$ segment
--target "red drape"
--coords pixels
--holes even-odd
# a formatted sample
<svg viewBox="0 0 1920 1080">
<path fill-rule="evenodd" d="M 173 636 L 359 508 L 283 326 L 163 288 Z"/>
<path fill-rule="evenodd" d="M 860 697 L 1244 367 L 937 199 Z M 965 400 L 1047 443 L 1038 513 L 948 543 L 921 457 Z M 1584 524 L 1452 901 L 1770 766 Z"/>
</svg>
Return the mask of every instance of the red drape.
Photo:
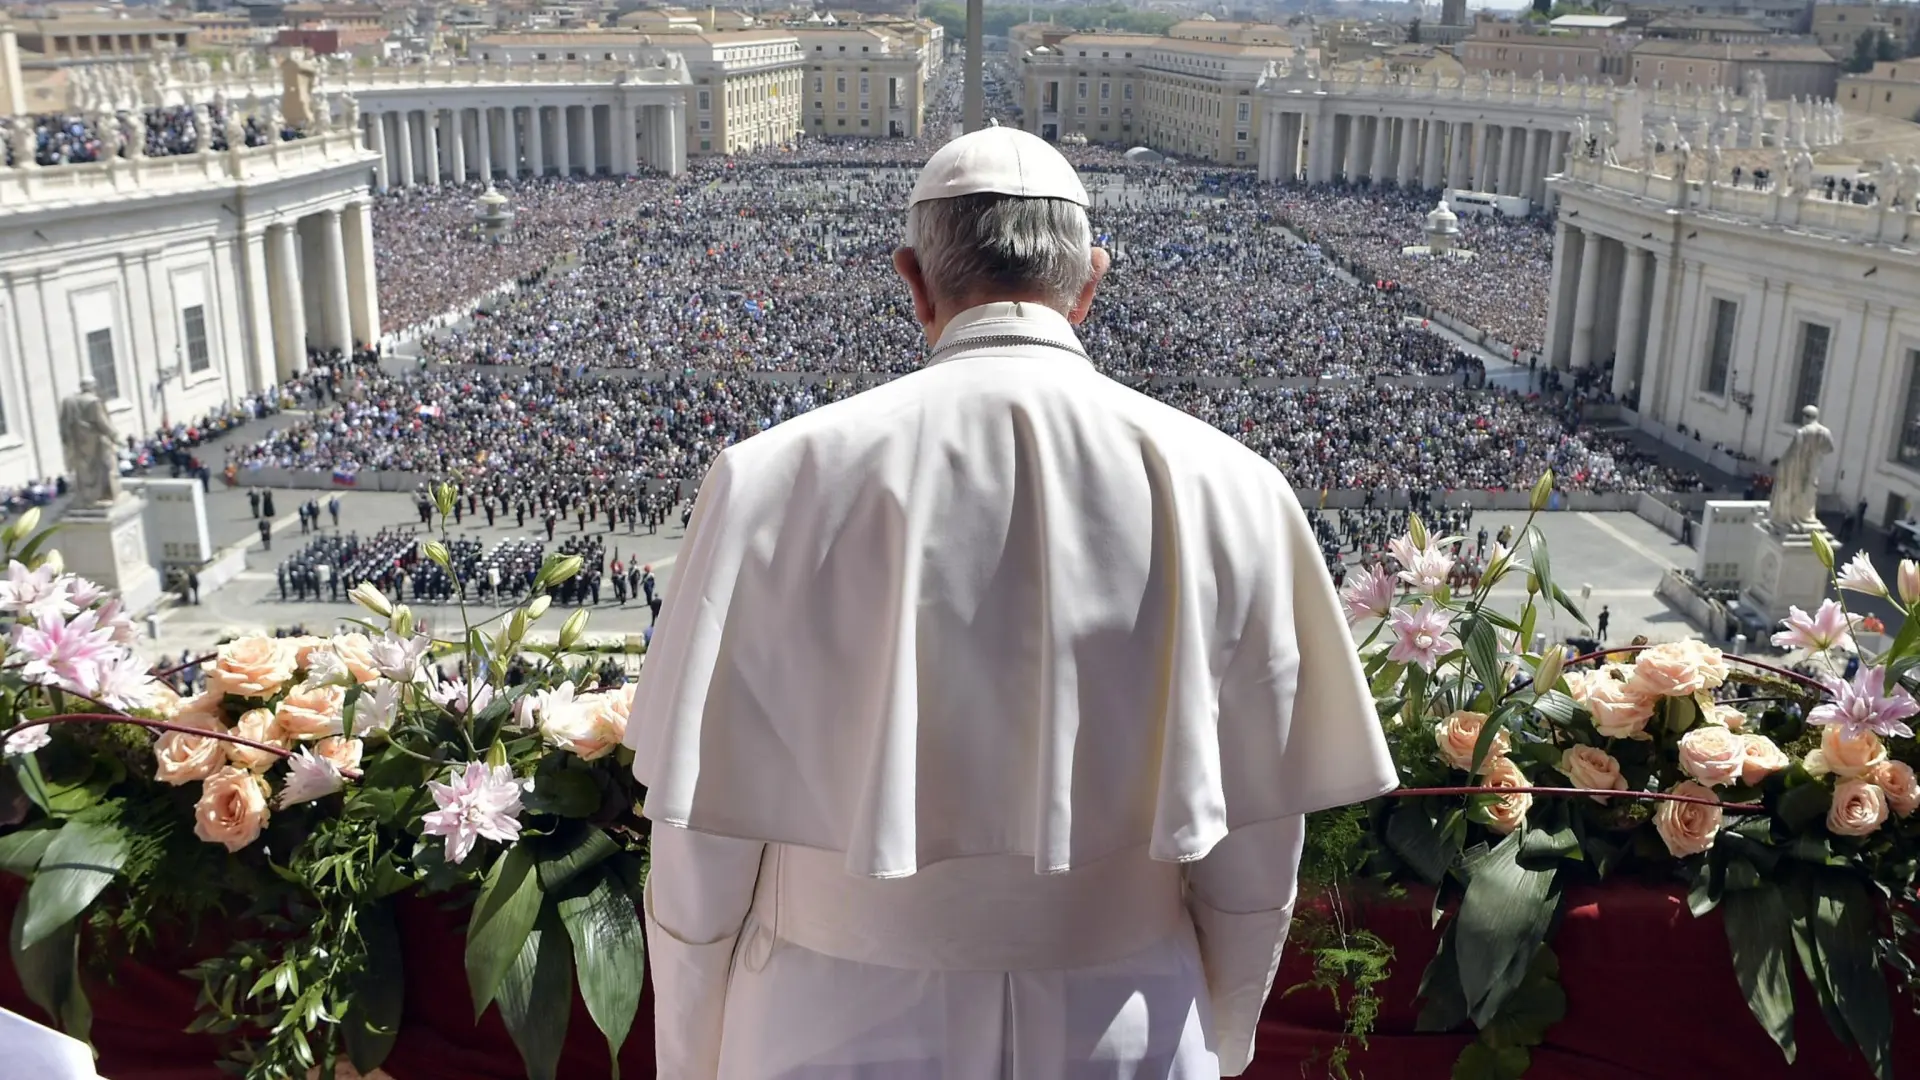
<svg viewBox="0 0 1920 1080">
<path fill-rule="evenodd" d="M 1790 1067 L 1745 1008 L 1718 917 L 1694 920 L 1678 892 L 1619 885 L 1572 893 L 1556 941 L 1569 1013 L 1534 1054 L 1533 1080 L 1694 1080 L 1729 1077 L 1745 1080 L 1871 1080 L 1863 1060 L 1838 1046 L 1804 985 L 1797 985 L 1799 1062 Z M 443 911 L 431 901 L 409 900 L 399 910 L 408 979 L 402 1034 L 385 1067 L 397 1080 L 521 1080 L 518 1056 L 493 1010 L 474 1025 L 464 978 L 464 911 Z M 116 1080 L 219 1080 L 214 1039 L 182 1033 L 194 1014 L 194 983 L 176 973 L 207 952 L 207 945 L 165 951 L 140 965 L 123 965 L 109 982 L 90 979 L 101 1075 Z M 1470 1036 L 1414 1033 L 1415 989 L 1438 936 L 1428 925 L 1426 897 L 1364 906 L 1359 919 L 1397 949 L 1392 977 L 1381 987 L 1383 1010 L 1369 1050 L 1356 1053 L 1353 1064 L 1371 1080 L 1441 1080 Z M 1248 1076 L 1267 1080 L 1299 1080 L 1305 1063 L 1334 1046 L 1342 1022 L 1327 994 L 1316 992 L 1280 993 L 1308 977 L 1308 958 L 1295 952 L 1283 965 L 1260 1028 L 1258 1053 Z M 576 997 L 560 1074 L 571 1079 L 607 1076 L 607 1048 Z M 620 1060 L 623 1078 L 651 1078 L 651 1003 L 645 1000 Z M 10 967 L 0 966 L 0 1006 L 45 1020 L 23 995 Z M 1920 1047 L 1920 1020 L 1896 998 L 1896 1054 Z M 9 919 L 19 891 L 17 879 L 0 877 L 0 916 Z"/>
</svg>

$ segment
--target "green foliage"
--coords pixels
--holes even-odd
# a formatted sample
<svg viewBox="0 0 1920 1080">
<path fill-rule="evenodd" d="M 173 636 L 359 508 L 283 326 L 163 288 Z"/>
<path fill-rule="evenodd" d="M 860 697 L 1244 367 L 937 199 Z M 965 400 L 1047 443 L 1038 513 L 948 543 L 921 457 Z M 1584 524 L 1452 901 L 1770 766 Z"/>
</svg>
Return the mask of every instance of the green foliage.
<svg viewBox="0 0 1920 1080">
<path fill-rule="evenodd" d="M 1349 1064 L 1354 1047 L 1365 1048 L 1377 1022 L 1380 1006 L 1378 987 L 1390 976 L 1395 951 L 1382 939 L 1370 931 L 1349 926 L 1326 910 L 1310 909 L 1297 914 L 1289 934 L 1290 944 L 1314 956 L 1313 977 L 1284 991 L 1287 996 L 1302 990 L 1326 991 L 1344 1017 L 1343 1039 L 1330 1051 L 1325 1066 L 1328 1075 L 1343 1080 L 1354 1080 Z"/>
</svg>

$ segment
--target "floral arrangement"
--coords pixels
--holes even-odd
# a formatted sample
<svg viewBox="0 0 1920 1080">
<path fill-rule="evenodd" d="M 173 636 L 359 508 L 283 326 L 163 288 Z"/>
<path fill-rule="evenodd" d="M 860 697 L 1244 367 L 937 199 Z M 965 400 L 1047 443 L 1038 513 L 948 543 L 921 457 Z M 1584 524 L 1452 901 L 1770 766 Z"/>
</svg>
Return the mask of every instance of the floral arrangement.
<svg viewBox="0 0 1920 1080">
<path fill-rule="evenodd" d="M 546 592 L 579 571 L 579 557 L 548 558 L 525 605 L 480 623 L 463 618 L 460 638 L 438 641 L 416 631 L 413 613 L 364 584 L 352 596 L 369 614 L 360 631 L 327 638 L 239 638 L 208 658 L 206 691 L 183 701 L 130 653 L 135 630 L 112 597 L 63 570 L 32 510 L 0 534 L 8 563 L 0 609 L 14 621 L 1 674 L 0 869 L 28 880 L 10 932 L 11 961 L 29 995 L 71 1034 L 87 1038 L 90 1013 L 80 982 L 81 957 L 107 964 L 164 936 L 213 925 L 230 936 L 221 952 L 192 970 L 202 987 L 196 1028 L 223 1036 L 234 1071 L 254 1080 L 298 1078 L 343 1056 L 363 1072 L 380 1066 L 397 1037 L 402 999 L 394 905 L 411 896 L 469 909 L 465 967 L 476 1016 L 496 1005 L 533 1078 L 553 1078 L 575 986 L 616 1059 L 640 1005 L 645 951 L 637 912 L 647 843 L 622 741 L 633 686 L 599 684 L 595 666 L 577 651 L 588 613 L 574 611 L 551 642 L 529 636 L 552 602 Z M 429 542 L 424 553 L 459 581 L 444 546 Z M 435 491 L 442 519 L 451 512 L 452 489 Z"/>
<path fill-rule="evenodd" d="M 1795 997 L 1789 973 L 1798 967 L 1841 1044 L 1857 1047 L 1881 1080 L 1892 1077 L 1890 973 L 1909 990 L 1920 989 L 1908 945 L 1915 926 L 1903 905 L 1920 873 L 1920 787 L 1913 767 L 1920 757 L 1908 720 L 1920 710 L 1910 691 L 1920 660 L 1920 565 L 1901 563 L 1896 589 L 1907 622 L 1884 655 L 1861 657 L 1852 678 L 1843 677 L 1858 620 L 1845 609 L 1845 593 L 1891 594 L 1864 554 L 1835 572 L 1825 536 L 1813 538 L 1840 596 L 1810 613 L 1795 608 L 1774 644 L 1812 651 L 1818 676 L 1727 655 L 1698 641 L 1610 648 L 1584 656 L 1528 649 L 1539 613 L 1550 604 L 1585 619 L 1554 580 L 1546 541 L 1530 516 L 1512 552 L 1495 546 L 1478 590 L 1461 595 L 1446 586 L 1460 537 L 1430 537 L 1417 516 L 1391 548 L 1393 564 L 1351 575 L 1342 593 L 1350 624 L 1371 629 L 1360 649 L 1404 789 L 1364 807 L 1327 812 L 1311 823 L 1306 878 L 1333 890 L 1335 920 L 1306 928 L 1319 988 L 1346 987 L 1350 1034 L 1363 1040 L 1377 1003 L 1368 999 L 1392 954 L 1357 921 L 1340 893 L 1368 883 L 1433 889 L 1434 913 L 1453 912 L 1422 982 L 1422 1030 L 1477 1029 L 1453 1072 L 1461 1080 L 1508 1080 L 1526 1075 L 1532 1048 L 1566 1012 L 1550 937 L 1568 886 L 1629 877 L 1685 885 L 1693 914 L 1721 913 L 1740 986 L 1755 1018 L 1793 1061 Z M 1525 601 L 1518 613 L 1499 612 L 1487 599 L 1497 581 L 1524 576 Z M 1534 490 L 1537 515 L 1551 487 L 1550 475 Z M 1332 1064 L 1345 1076 L 1345 1047 Z"/>
</svg>

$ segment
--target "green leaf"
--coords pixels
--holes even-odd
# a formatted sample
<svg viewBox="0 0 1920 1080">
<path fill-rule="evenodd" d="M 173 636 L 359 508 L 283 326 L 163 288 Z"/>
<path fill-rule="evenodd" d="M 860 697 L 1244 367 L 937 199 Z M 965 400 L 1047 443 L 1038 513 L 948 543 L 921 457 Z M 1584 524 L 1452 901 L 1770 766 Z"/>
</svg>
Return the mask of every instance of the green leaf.
<svg viewBox="0 0 1920 1080">
<path fill-rule="evenodd" d="M 619 1053 L 636 1015 L 645 978 L 645 950 L 644 933 L 633 902 L 612 879 L 603 873 L 589 891 L 560 900 L 558 914 L 572 940 L 574 961 L 582 998 L 597 1027 L 607 1038 L 611 1058 L 615 1063 L 614 1080 L 618 1080 L 617 1065 Z"/>
<path fill-rule="evenodd" d="M 1471 1008 L 1461 991 L 1455 943 L 1455 924 L 1450 923 L 1443 933 L 1434 955 L 1423 974 L 1417 994 L 1424 1004 L 1416 1020 L 1415 1030 L 1421 1032 L 1446 1032 L 1457 1028 L 1467 1020 Z"/>
<path fill-rule="evenodd" d="M 49 844 L 30 885 L 23 907 L 29 912 L 21 931 L 23 948 L 32 946 L 85 910 L 114 877 L 127 858 L 128 848 L 124 833 L 118 826 L 82 821 L 68 821 Z"/>
<path fill-rule="evenodd" d="M 533 929 L 528 932 L 499 985 L 498 1003 L 503 1022 L 520 1052 L 530 1080 L 554 1080 L 571 1012 L 573 969 L 566 935 L 552 906 L 544 906 Z"/>
<path fill-rule="evenodd" d="M 1778 815 L 1791 831 L 1797 833 L 1810 828 L 1816 823 L 1825 820 L 1831 805 L 1831 793 L 1824 783 L 1808 782 L 1791 788 L 1782 796 L 1778 804 Z"/>
<path fill-rule="evenodd" d="M 1666 725 L 1669 732 L 1676 735 L 1686 732 L 1694 723 L 1698 716 L 1697 706 L 1691 697 L 1672 697 L 1665 699 L 1663 707 Z"/>
<path fill-rule="evenodd" d="M 1821 874 L 1816 902 L 1814 929 L 1815 946 L 1833 992 L 1835 1006 L 1852 1037 L 1879 1080 L 1892 1080 L 1891 1031 L 1891 1006 L 1883 971 L 1878 960 L 1878 906 L 1860 879 L 1845 872 Z"/>
<path fill-rule="evenodd" d="M 537 866 L 542 888 L 549 893 L 557 893 L 583 872 L 594 867 L 620 850 L 619 845 L 600 828 L 573 823 L 572 828 L 564 830 L 542 846 L 542 850 Z"/>
<path fill-rule="evenodd" d="M 350 984 L 342 1029 L 346 1052 L 355 1069 L 369 1074 L 385 1062 L 398 1036 L 404 1001 L 404 968 L 399 937 L 391 908 L 383 903 L 362 907 L 358 914 L 358 928 L 366 950 L 364 965 Z"/>
<path fill-rule="evenodd" d="M 1389 849 L 1401 858 L 1429 885 L 1437 885 L 1454 860 L 1454 854 L 1441 831 L 1422 806 L 1415 804 L 1402 804 L 1391 811 L 1384 836 Z"/>
<path fill-rule="evenodd" d="M 1468 1045 L 1457 1059 L 1451 1074 L 1453 1080 L 1521 1080 L 1532 1063 L 1528 1048 L 1515 1046 L 1496 1049 L 1479 1040 Z"/>
<path fill-rule="evenodd" d="M 16 907 L 10 935 L 10 956 L 15 973 L 28 997 L 41 1008 L 70 1036 L 85 1041 L 89 1039 L 92 1013 L 80 981 L 78 962 L 79 933 L 77 920 L 71 920 L 57 927 L 35 944 L 24 944 L 23 933 L 28 915 L 25 903 Z"/>
<path fill-rule="evenodd" d="M 1485 765 L 1497 738 L 1505 729 L 1505 725 L 1500 714 L 1496 713 L 1484 722 L 1476 739 L 1471 760 L 1471 775 L 1478 777 Z"/>
<path fill-rule="evenodd" d="M 1552 595 L 1555 601 L 1584 627 L 1589 625 L 1588 621 L 1578 606 L 1557 584 L 1552 589 Z"/>
<path fill-rule="evenodd" d="M 1510 995 L 1490 1024 L 1481 1033 L 1480 1040 L 1493 1047 L 1541 1045 L 1551 1027 L 1565 1017 L 1567 1002 L 1565 992 L 1559 981 L 1557 955 L 1543 944 L 1536 950 L 1515 993 Z"/>
<path fill-rule="evenodd" d="M 1405 662 L 1389 661 L 1382 665 L 1379 671 L 1374 677 L 1370 685 L 1372 696 L 1379 698 L 1387 696 L 1399 682 L 1406 669 Z"/>
<path fill-rule="evenodd" d="M 51 816 L 66 817 L 86 809 L 97 801 L 97 794 L 87 783 L 92 771 L 92 761 L 87 762 L 78 781 L 50 781 L 44 775 L 36 754 L 18 755 L 12 761 L 19 783 L 34 805 Z"/>
<path fill-rule="evenodd" d="M 1563 811 L 1553 827 L 1530 828 L 1525 830 L 1519 859 L 1528 863 L 1543 864 L 1562 858 L 1583 859 L 1580 842 L 1566 815 Z"/>
<path fill-rule="evenodd" d="M 1550 560 L 1544 535 L 1537 525 L 1529 525 L 1525 531 L 1528 557 L 1527 561 L 1531 568 L 1533 576 L 1538 579 L 1542 592 L 1550 595 L 1553 587 Z"/>
<path fill-rule="evenodd" d="M 31 877 L 58 830 L 52 826 L 20 830 L 0 837 L 0 870 L 25 878 Z"/>
<path fill-rule="evenodd" d="M 1794 1006 L 1788 963 L 1792 932 L 1787 904 L 1777 888 L 1769 884 L 1759 889 L 1728 892 L 1722 900 L 1721 911 L 1737 978 L 1753 1015 L 1782 1050 L 1789 1065 L 1794 1062 L 1797 1051 L 1793 1028 Z"/>
<path fill-rule="evenodd" d="M 1473 1009 L 1475 1022 L 1483 1027 L 1499 1009 L 1507 995 L 1521 978 L 1551 919 L 1557 899 L 1553 886 L 1555 870 L 1528 870 L 1517 864 L 1522 837 L 1516 832 L 1470 866 L 1470 877 L 1455 925 L 1461 989 Z"/>
<path fill-rule="evenodd" d="M 1531 707 L 1545 717 L 1560 724 L 1572 724 L 1577 714 L 1578 706 L 1569 695 L 1557 690 L 1548 690 L 1538 694 L 1531 703 Z"/>
<path fill-rule="evenodd" d="M 525 844 L 516 844 L 494 863 L 476 902 L 467 937 L 465 963 L 477 1020 L 496 994 L 509 968 L 516 962 L 540 913 L 542 894 L 532 855 Z"/>
<path fill-rule="evenodd" d="M 1502 693 L 1506 687 L 1502 678 L 1498 655 L 1498 643 L 1493 625 L 1484 619 L 1475 617 L 1466 631 L 1463 641 L 1465 650 L 1476 677 L 1484 687 L 1496 694 Z M 1476 764 L 1481 760 L 1476 755 Z"/>
<path fill-rule="evenodd" d="M 551 814 L 569 818 L 586 818 L 599 809 L 602 801 L 601 793 L 590 772 L 568 768 L 544 769 L 537 772 L 534 789 L 524 799 L 525 808 L 530 812 Z"/>
</svg>

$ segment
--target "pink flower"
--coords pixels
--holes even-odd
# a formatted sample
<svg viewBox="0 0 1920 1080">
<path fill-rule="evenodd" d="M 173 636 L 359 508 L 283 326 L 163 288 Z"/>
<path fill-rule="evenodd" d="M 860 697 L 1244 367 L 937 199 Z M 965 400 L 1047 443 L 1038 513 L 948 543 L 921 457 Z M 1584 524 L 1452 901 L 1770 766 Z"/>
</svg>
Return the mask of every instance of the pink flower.
<svg viewBox="0 0 1920 1080">
<path fill-rule="evenodd" d="M 31 682 L 58 685 L 84 693 L 80 688 L 93 666 L 113 660 L 120 651 L 112 642 L 109 631 L 96 627 L 96 613 L 88 610 L 65 622 L 53 617 L 44 618 L 35 626 L 20 626 L 16 629 L 14 647 L 29 660 L 21 669 L 21 677 Z"/>
<path fill-rule="evenodd" d="M 1783 621 L 1788 629 L 1774 634 L 1771 639 L 1773 645 L 1782 649 L 1802 648 L 1817 651 L 1824 651 L 1837 648 L 1850 650 L 1854 648 L 1849 625 L 1842 609 L 1833 599 L 1826 599 L 1812 617 L 1797 606 L 1790 607 L 1788 617 Z"/>
<path fill-rule="evenodd" d="M 1913 730 L 1901 721 L 1920 712 L 1920 707 L 1904 689 L 1896 687 L 1891 695 L 1884 693 L 1886 670 L 1881 667 L 1869 667 L 1862 664 L 1851 683 L 1832 676 L 1821 677 L 1834 700 L 1811 709 L 1807 723 L 1815 725 L 1840 725 L 1850 737 L 1867 730 L 1886 737 L 1913 737 Z"/>
<path fill-rule="evenodd" d="M 85 666 L 77 690 L 114 708 L 128 710 L 147 707 L 155 700 L 162 685 L 154 679 L 146 662 L 131 653 L 121 649 L 114 649 L 118 656 Z"/>
<path fill-rule="evenodd" d="M 339 791 L 345 784 L 338 766 L 327 757 L 316 755 L 309 749 L 303 748 L 288 759 L 288 770 L 279 801 L 282 808 L 316 800 Z"/>
<path fill-rule="evenodd" d="M 1400 537 L 1389 541 L 1390 552 L 1402 568 L 1398 578 L 1417 592 L 1432 593 L 1444 588 L 1453 566 L 1453 559 L 1433 545 L 1416 548 L 1408 537 Z"/>
<path fill-rule="evenodd" d="M 17 728 L 9 732 L 4 741 L 4 755 L 10 757 L 31 754 L 51 743 L 50 725 L 40 724 L 31 727 Z"/>
<path fill-rule="evenodd" d="M 459 864 L 467 857 L 477 839 L 482 837 L 505 843 L 516 842 L 520 834 L 521 788 L 508 766 L 490 767 L 478 761 L 468 763 L 463 771 L 454 773 L 450 784 L 429 782 L 429 791 L 439 808 L 423 816 L 424 834 L 444 837 L 447 857 L 451 863 Z"/>
<path fill-rule="evenodd" d="M 1342 589 L 1341 596 L 1347 620 L 1350 625 L 1357 625 L 1369 619 L 1384 618 L 1389 614 L 1397 589 L 1395 578 L 1379 566 L 1362 569 L 1353 574 Z"/>
<path fill-rule="evenodd" d="M 63 619 L 77 613 L 82 607 L 71 598 L 71 580 L 56 577 L 51 567 L 43 565 L 40 569 L 30 571 L 19 561 L 9 563 L 6 579 L 0 581 L 0 612 L 26 615 L 37 622 L 48 619 Z"/>
<path fill-rule="evenodd" d="M 1447 635 L 1452 618 L 1434 603 L 1426 602 L 1417 609 L 1399 608 L 1391 613 L 1391 626 L 1395 640 L 1388 653 L 1390 660 L 1417 665 L 1431 673 L 1441 655 L 1457 647 L 1457 643 Z"/>
<path fill-rule="evenodd" d="M 494 691 L 491 686 L 483 682 L 471 686 L 466 682 L 457 679 L 445 682 L 438 682 L 429 687 L 428 694 L 431 699 L 453 713 L 470 715 L 484 711 L 493 700 Z M 472 694 L 471 708 L 468 700 L 470 690 Z"/>
<path fill-rule="evenodd" d="M 1865 552 L 1857 552 L 1852 559 L 1839 569 L 1837 576 L 1837 588 L 1885 598 L 1889 595 L 1887 586 Z"/>
</svg>

